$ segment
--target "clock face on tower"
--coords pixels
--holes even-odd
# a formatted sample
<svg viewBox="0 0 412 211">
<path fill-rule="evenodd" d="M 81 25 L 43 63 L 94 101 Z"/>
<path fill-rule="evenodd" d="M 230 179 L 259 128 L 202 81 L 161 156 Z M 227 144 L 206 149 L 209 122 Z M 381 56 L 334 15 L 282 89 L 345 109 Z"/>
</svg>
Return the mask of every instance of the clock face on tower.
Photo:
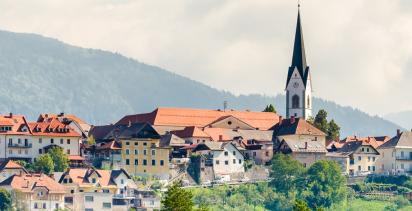
<svg viewBox="0 0 412 211">
<path fill-rule="evenodd" d="M 299 83 L 297 82 L 296 81 L 293 85 L 294 88 L 298 88 L 299 87 Z"/>
</svg>

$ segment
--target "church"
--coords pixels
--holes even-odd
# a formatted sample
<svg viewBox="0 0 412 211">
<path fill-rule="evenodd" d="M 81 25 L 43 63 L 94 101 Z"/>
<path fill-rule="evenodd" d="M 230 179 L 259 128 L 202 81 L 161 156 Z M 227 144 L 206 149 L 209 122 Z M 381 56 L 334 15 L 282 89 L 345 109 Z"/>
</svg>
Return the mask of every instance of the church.
<svg viewBox="0 0 412 211">
<path fill-rule="evenodd" d="M 308 65 L 307 66 L 305 51 L 303 36 L 301 21 L 300 10 L 300 5 L 298 8 L 298 13 L 294 44 L 291 66 L 289 68 L 286 83 L 286 114 L 287 118 L 295 117 L 300 118 L 307 119 L 312 116 L 312 85 L 310 69 Z"/>
</svg>

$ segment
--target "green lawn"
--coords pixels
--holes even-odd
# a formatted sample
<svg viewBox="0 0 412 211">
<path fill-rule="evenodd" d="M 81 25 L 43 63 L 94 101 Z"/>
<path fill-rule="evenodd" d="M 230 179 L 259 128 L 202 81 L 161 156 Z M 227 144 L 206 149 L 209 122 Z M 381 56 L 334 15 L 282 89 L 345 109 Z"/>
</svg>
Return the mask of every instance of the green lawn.
<svg viewBox="0 0 412 211">
<path fill-rule="evenodd" d="M 344 207 L 340 207 L 333 210 L 345 211 L 343 210 L 360 211 L 383 211 L 386 206 L 393 204 L 392 202 L 384 201 L 372 200 L 356 199 L 350 203 L 350 205 Z M 412 205 L 399 209 L 402 211 L 408 211 L 412 210 Z"/>
</svg>

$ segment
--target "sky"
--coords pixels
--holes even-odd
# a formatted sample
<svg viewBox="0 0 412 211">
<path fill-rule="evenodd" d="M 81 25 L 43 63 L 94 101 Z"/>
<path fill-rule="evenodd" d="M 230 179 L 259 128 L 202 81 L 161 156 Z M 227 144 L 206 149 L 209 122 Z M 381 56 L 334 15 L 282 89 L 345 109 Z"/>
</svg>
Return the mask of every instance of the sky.
<svg viewBox="0 0 412 211">
<path fill-rule="evenodd" d="M 55 38 L 70 44 L 87 48 L 94 48 L 117 52 L 145 63 L 155 65 L 176 73 L 204 83 L 221 90 L 226 90 L 238 95 L 256 93 L 272 96 L 284 93 L 287 72 L 291 62 L 297 11 L 297 1 L 290 0 L 112 0 L 0 0 L 0 29 L 9 31 L 34 33 Z M 353 1 L 331 0 L 301 0 L 301 10 L 303 30 L 308 64 L 311 68 L 314 91 L 313 95 L 345 105 L 356 107 L 371 114 L 383 115 L 389 113 L 412 109 L 412 0 L 359 0 Z"/>
</svg>

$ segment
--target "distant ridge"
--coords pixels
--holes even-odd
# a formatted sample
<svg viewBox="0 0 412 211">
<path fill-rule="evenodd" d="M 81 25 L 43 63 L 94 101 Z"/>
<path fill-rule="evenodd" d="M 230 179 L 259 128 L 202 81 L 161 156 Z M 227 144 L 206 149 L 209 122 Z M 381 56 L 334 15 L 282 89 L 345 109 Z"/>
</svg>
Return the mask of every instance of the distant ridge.
<svg viewBox="0 0 412 211">
<path fill-rule="evenodd" d="M 274 103 L 279 114 L 285 116 L 284 96 L 269 97 L 258 95 L 245 95 L 235 96 L 229 92 L 221 91 L 154 66 L 148 65 L 121 55 L 105 51 L 81 48 L 65 44 L 55 39 L 46 38 L 38 35 L 0 31 L 0 75 L 2 79 L 0 83 L 0 113 L 6 113 L 13 112 L 27 115 L 31 119 L 36 118 L 39 113 L 50 112 L 56 113 L 60 112 L 73 113 L 94 124 L 114 123 L 125 115 L 141 112 L 149 112 L 158 107 L 180 107 L 216 109 L 221 108 L 225 100 L 229 102 L 229 108 L 236 109 L 262 110 L 268 103 Z M 340 106 L 332 102 L 316 98 L 313 103 L 315 112 L 320 108 L 324 108 L 329 112 L 329 116 L 334 118 L 342 128 L 342 135 L 356 134 L 361 135 L 393 135 L 399 126 L 376 116 L 372 116 L 353 108 Z"/>
</svg>

